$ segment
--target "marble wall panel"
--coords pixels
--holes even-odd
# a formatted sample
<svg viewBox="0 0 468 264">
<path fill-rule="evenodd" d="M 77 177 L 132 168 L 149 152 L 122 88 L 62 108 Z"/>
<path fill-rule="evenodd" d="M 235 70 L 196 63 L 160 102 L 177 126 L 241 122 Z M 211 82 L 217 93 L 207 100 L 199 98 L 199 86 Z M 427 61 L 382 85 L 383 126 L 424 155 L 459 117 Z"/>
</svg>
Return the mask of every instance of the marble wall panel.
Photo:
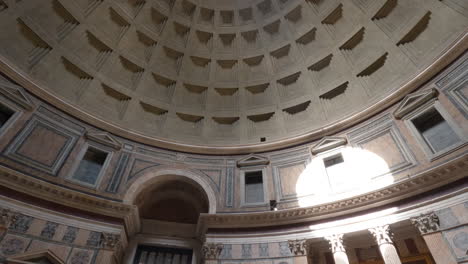
<svg viewBox="0 0 468 264">
<path fill-rule="evenodd" d="M 34 115 L 25 127 L 14 139 L 6 149 L 4 155 L 13 160 L 33 168 L 55 176 L 58 172 L 76 143 L 79 137 L 76 133 L 50 120 Z"/>
</svg>

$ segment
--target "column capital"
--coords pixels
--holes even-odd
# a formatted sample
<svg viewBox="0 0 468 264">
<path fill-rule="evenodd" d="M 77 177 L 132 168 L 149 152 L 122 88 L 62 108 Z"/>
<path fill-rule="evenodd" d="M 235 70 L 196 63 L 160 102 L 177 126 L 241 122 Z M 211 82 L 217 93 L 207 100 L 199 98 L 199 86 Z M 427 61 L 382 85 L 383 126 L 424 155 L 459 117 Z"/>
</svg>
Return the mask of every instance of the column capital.
<svg viewBox="0 0 468 264">
<path fill-rule="evenodd" d="M 101 233 L 100 243 L 100 247 L 104 249 L 115 251 L 116 251 L 120 250 L 121 244 L 121 237 L 119 234 L 105 233 Z"/>
<path fill-rule="evenodd" d="M 224 247 L 222 244 L 206 243 L 202 246 L 202 251 L 204 259 L 218 259 Z"/>
<path fill-rule="evenodd" d="M 0 228 L 8 229 L 9 225 L 16 221 L 16 213 L 9 209 L 4 208 L 0 208 Z"/>
<path fill-rule="evenodd" d="M 301 240 L 289 240 L 288 243 L 289 248 L 292 254 L 296 256 L 303 256 L 308 254 L 309 247 L 309 243 L 308 240 L 303 239 Z"/>
<path fill-rule="evenodd" d="M 438 216 L 433 212 L 432 212 L 425 214 L 421 214 L 420 216 L 416 217 L 410 219 L 411 223 L 417 228 L 422 235 L 433 232 L 437 232 L 440 228 L 440 224 Z"/>
<path fill-rule="evenodd" d="M 392 238 L 393 236 L 393 234 L 390 229 L 389 225 L 382 225 L 384 226 L 379 226 L 372 228 L 368 228 L 369 232 L 373 235 L 378 245 L 387 244 L 393 244 Z"/>
<path fill-rule="evenodd" d="M 332 234 L 334 235 L 326 236 L 325 239 L 329 242 L 332 253 L 341 252 L 346 252 L 343 241 L 343 238 L 344 234 Z"/>
</svg>

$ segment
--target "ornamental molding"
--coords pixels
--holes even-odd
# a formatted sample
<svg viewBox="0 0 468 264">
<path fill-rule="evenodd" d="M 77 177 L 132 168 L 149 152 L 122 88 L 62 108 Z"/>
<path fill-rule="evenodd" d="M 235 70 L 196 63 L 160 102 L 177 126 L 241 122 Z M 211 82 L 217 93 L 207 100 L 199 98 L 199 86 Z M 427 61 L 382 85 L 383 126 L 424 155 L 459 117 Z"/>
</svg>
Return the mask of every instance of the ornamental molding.
<svg viewBox="0 0 468 264">
<path fill-rule="evenodd" d="M 33 261 L 42 258 L 48 259 L 49 263 L 58 264 L 64 264 L 65 262 L 53 252 L 48 249 L 45 250 L 28 252 L 16 255 L 10 258 L 7 258 L 5 263 L 33 263 L 35 262 L 30 262 L 28 261 Z"/>
<path fill-rule="evenodd" d="M 140 224 L 136 205 L 127 204 L 98 197 L 62 187 L 28 176 L 16 171 L 0 166 L 0 185 L 13 190 L 45 200 L 92 213 L 122 219 L 124 223 L 129 236 L 137 232 Z"/>
<path fill-rule="evenodd" d="M 270 162 L 268 158 L 255 154 L 251 154 L 237 161 L 237 166 L 240 167 L 254 166 L 263 165 L 268 165 Z"/>
<path fill-rule="evenodd" d="M 325 239 L 329 242 L 332 253 L 341 252 L 346 252 L 345 247 L 343 242 L 343 238 L 344 234 L 332 234 L 334 235 L 326 236 Z"/>
<path fill-rule="evenodd" d="M 28 111 L 32 110 L 33 108 L 33 104 L 26 93 L 23 91 L 22 87 L 19 86 L 9 82 L 0 78 L 0 94 L 4 96 L 24 109 Z"/>
<path fill-rule="evenodd" d="M 206 243 L 202 246 L 202 251 L 204 259 L 218 259 L 224 247 L 222 244 Z"/>
<path fill-rule="evenodd" d="M 288 242 L 288 246 L 292 254 L 296 256 L 303 256 L 308 255 L 309 248 L 310 244 L 308 240 L 289 240 Z"/>
<path fill-rule="evenodd" d="M 389 225 L 382 225 L 384 226 L 379 226 L 372 228 L 368 228 L 369 232 L 373 235 L 376 241 L 379 246 L 385 244 L 393 244 L 393 234 L 390 229 Z"/>
<path fill-rule="evenodd" d="M 86 132 L 85 136 L 88 139 L 99 143 L 112 148 L 116 150 L 120 150 L 122 146 L 122 144 L 111 135 L 109 133 L 103 132 Z"/>
<path fill-rule="evenodd" d="M 437 97 L 439 93 L 437 89 L 435 88 L 430 88 L 430 89 L 419 91 L 409 94 L 406 96 L 404 98 L 397 108 L 392 114 L 396 117 L 394 118 L 400 119 L 402 118 L 409 113 L 413 111 L 422 105 L 431 100 Z"/>
<path fill-rule="evenodd" d="M 342 146 L 347 144 L 347 139 L 344 137 L 333 137 L 327 136 L 323 138 L 313 147 L 312 147 L 311 151 L 313 155 L 316 155 L 322 152 L 323 152 Z"/>
<path fill-rule="evenodd" d="M 411 223 L 417 228 L 422 235 L 430 233 L 439 231 L 440 230 L 440 226 L 439 217 L 433 212 L 432 212 L 425 214 L 421 214 L 420 216 L 416 217 L 410 219 Z"/>
<path fill-rule="evenodd" d="M 232 228 L 253 227 L 281 225 L 317 220 L 336 215 L 341 215 L 380 206 L 404 199 L 438 187 L 465 177 L 468 164 L 468 155 L 462 155 L 448 162 L 429 169 L 416 175 L 410 176 L 406 179 L 381 189 L 355 196 L 349 198 L 315 206 L 257 213 L 219 214 L 202 214 L 199 219 L 198 234 L 204 233 L 209 228 Z"/>
</svg>

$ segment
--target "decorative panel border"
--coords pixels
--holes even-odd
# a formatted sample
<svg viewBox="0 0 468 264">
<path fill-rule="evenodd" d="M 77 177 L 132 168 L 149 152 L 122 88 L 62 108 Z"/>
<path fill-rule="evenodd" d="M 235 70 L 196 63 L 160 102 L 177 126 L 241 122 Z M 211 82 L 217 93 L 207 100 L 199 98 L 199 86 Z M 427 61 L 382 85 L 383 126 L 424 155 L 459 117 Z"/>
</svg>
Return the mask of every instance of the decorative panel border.
<svg viewBox="0 0 468 264">
<path fill-rule="evenodd" d="M 4 155 L 9 158 L 26 166 L 42 171 L 55 177 L 78 140 L 80 135 L 53 122 L 36 115 L 34 115 L 26 125 L 22 131 L 17 135 L 5 150 Z M 34 130 L 40 127 L 45 128 L 67 139 L 59 151 L 57 156 L 52 164 L 47 164 L 30 158 L 19 153 L 18 150 L 22 147 L 24 143 Z M 37 146 L 40 147 L 47 147 L 45 146 Z"/>
<path fill-rule="evenodd" d="M 282 184 L 283 184 L 281 180 L 280 169 L 294 166 L 303 164 L 305 169 L 309 163 L 310 162 L 310 158 L 306 157 L 300 157 L 295 159 L 291 159 L 287 161 L 279 162 L 281 163 L 272 164 L 272 170 L 275 187 L 276 194 L 280 202 L 281 201 L 295 201 L 300 197 L 296 195 L 298 194 L 288 195 L 283 194 L 282 189 Z"/>
<path fill-rule="evenodd" d="M 115 193 L 118 191 L 119 187 L 128 164 L 130 158 L 130 154 L 125 152 L 120 155 L 120 156 L 116 167 L 114 171 L 111 179 L 106 189 L 106 192 Z"/>
<path fill-rule="evenodd" d="M 400 153 L 404 159 L 401 163 L 394 165 L 389 168 L 389 173 L 397 173 L 415 166 L 417 165 L 417 161 L 412 152 L 405 142 L 405 141 L 392 118 L 391 114 L 386 114 L 379 118 L 370 122 L 365 125 L 354 130 L 346 134 L 350 143 L 355 146 L 361 148 L 364 144 L 382 136 L 388 133 L 394 141 Z M 384 175 L 377 175 L 373 178 L 379 177 Z"/>
<path fill-rule="evenodd" d="M 235 168 L 233 167 L 228 167 L 226 170 L 226 174 L 225 193 L 225 206 L 228 207 L 233 207 L 234 201 L 234 176 Z"/>
</svg>

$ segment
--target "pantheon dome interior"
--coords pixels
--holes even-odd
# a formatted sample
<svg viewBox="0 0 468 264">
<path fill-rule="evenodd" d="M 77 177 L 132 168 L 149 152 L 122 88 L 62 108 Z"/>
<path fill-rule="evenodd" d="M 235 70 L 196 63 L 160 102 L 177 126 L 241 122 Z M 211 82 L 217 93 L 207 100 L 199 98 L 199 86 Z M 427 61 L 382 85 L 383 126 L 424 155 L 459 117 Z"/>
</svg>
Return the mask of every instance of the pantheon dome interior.
<svg viewBox="0 0 468 264">
<path fill-rule="evenodd" d="M 11 264 L 455 264 L 468 263 L 468 0 L 26 0 L 0 0 L 0 263 Z"/>
</svg>

